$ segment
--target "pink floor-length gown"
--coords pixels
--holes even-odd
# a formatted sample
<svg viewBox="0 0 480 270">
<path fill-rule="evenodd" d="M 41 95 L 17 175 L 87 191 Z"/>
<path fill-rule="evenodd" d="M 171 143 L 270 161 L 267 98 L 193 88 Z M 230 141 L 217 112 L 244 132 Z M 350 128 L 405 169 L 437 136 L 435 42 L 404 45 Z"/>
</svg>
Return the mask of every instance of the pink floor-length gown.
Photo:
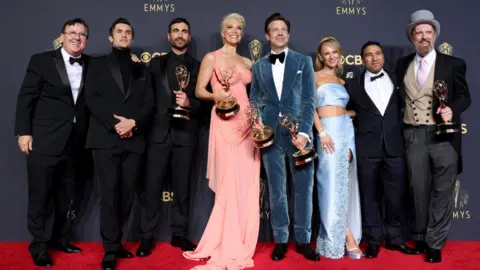
<svg viewBox="0 0 480 270">
<path fill-rule="evenodd" d="M 205 230 L 196 250 L 182 253 L 186 259 L 197 260 L 210 258 L 205 265 L 196 266 L 192 269 L 204 269 L 213 270 L 222 269 L 235 270 L 253 267 L 253 257 L 258 239 L 259 229 L 259 197 L 260 159 L 259 150 L 253 147 L 249 119 L 245 112 L 249 102 L 246 90 L 246 85 L 251 82 L 251 72 L 243 66 L 237 66 L 235 74 L 230 81 L 230 90 L 240 106 L 240 111 L 233 117 L 227 120 L 223 120 L 216 115 L 214 106 L 211 115 L 211 121 L 209 143 L 207 175 L 209 186 L 215 193 L 215 203 Z M 214 92 L 224 91 L 221 84 L 214 73 L 211 80 L 211 84 Z M 218 49 L 215 53 L 215 72 L 219 75 L 220 70 L 219 60 L 223 56 Z"/>
</svg>

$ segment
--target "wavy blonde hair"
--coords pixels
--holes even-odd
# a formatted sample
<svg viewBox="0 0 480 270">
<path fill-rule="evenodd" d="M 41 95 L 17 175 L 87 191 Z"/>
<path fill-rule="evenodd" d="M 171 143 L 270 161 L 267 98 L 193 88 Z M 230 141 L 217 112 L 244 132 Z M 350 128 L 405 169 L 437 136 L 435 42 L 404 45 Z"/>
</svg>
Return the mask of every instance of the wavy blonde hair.
<svg viewBox="0 0 480 270">
<path fill-rule="evenodd" d="M 336 38 L 331 36 L 328 36 L 321 39 L 317 47 L 316 57 L 315 64 L 315 71 L 319 71 L 324 68 L 325 64 L 323 62 L 321 58 L 321 51 L 324 45 L 326 45 L 336 49 L 339 52 L 340 56 L 337 66 L 335 70 L 336 75 L 340 78 L 343 73 L 343 65 L 341 59 L 342 55 L 343 57 L 343 52 L 342 48 L 340 44 Z"/>
<path fill-rule="evenodd" d="M 240 22 L 242 26 L 242 29 L 244 29 L 246 25 L 246 23 L 245 18 L 241 15 L 237 13 L 232 13 L 225 15 L 222 20 L 220 24 L 220 30 L 221 32 L 224 30 L 225 24 L 228 20 L 233 19 L 234 19 Z"/>
</svg>

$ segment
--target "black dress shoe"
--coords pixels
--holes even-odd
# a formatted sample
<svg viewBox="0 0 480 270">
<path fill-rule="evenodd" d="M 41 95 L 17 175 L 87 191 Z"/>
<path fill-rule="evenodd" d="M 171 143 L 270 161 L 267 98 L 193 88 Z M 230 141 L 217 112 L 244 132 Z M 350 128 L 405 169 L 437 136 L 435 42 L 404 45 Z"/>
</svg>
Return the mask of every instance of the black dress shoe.
<svg viewBox="0 0 480 270">
<path fill-rule="evenodd" d="M 114 270 L 116 265 L 117 253 L 115 252 L 106 252 L 104 256 L 101 263 L 101 266 L 103 270 Z"/>
<path fill-rule="evenodd" d="M 416 241 L 416 249 L 421 253 L 426 253 L 429 248 L 428 247 L 426 243 L 427 242 L 421 241 Z"/>
<path fill-rule="evenodd" d="M 134 256 L 133 254 L 124 248 L 123 247 L 121 248 L 115 252 L 116 257 L 119 258 L 133 258 Z"/>
<path fill-rule="evenodd" d="M 273 261 L 279 261 L 284 259 L 287 251 L 288 247 L 287 243 L 277 243 L 272 253 L 271 257 Z"/>
<path fill-rule="evenodd" d="M 171 241 L 171 245 L 174 247 L 178 247 L 181 248 L 182 251 L 193 251 L 196 249 L 196 245 L 191 242 L 191 241 L 184 237 L 178 236 L 173 236 Z"/>
<path fill-rule="evenodd" d="M 304 244 L 296 243 L 296 252 L 300 254 L 303 254 L 306 259 L 314 261 L 319 261 L 320 259 L 320 255 L 310 246 L 311 245 L 306 243 Z"/>
<path fill-rule="evenodd" d="M 146 240 L 142 240 L 136 252 L 136 256 L 141 257 L 145 257 L 151 255 L 153 248 L 154 250 L 155 245 L 154 241 L 150 239 Z"/>
<path fill-rule="evenodd" d="M 366 250 L 365 257 L 368 258 L 377 258 L 378 254 L 380 250 L 380 246 L 377 244 L 369 243 Z"/>
<path fill-rule="evenodd" d="M 404 243 L 400 244 L 391 244 L 387 242 L 385 246 L 386 249 L 392 250 L 399 251 L 404 254 L 411 255 L 417 255 L 421 253 L 416 249 L 410 247 Z"/>
<path fill-rule="evenodd" d="M 49 252 L 43 251 L 36 254 L 32 254 L 33 259 L 36 266 L 45 267 L 49 267 L 53 266 L 53 263 L 48 253 Z"/>
<path fill-rule="evenodd" d="M 53 243 L 50 247 L 55 250 L 61 251 L 65 253 L 81 253 L 82 251 L 81 249 L 75 246 L 68 242 L 55 242 L 57 243 Z"/>
<path fill-rule="evenodd" d="M 441 250 L 437 249 L 428 249 L 426 253 L 426 257 L 425 261 L 429 263 L 439 263 L 442 261 Z"/>
</svg>

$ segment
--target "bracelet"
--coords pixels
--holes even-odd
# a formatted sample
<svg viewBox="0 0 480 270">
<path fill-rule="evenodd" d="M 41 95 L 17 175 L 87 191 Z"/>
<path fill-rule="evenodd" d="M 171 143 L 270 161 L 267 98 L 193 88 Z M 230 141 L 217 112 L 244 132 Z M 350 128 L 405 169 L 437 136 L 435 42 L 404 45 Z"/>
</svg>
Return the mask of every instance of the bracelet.
<svg viewBox="0 0 480 270">
<path fill-rule="evenodd" d="M 319 136 L 322 138 L 326 136 L 328 134 L 324 131 L 323 131 L 319 133 Z"/>
</svg>

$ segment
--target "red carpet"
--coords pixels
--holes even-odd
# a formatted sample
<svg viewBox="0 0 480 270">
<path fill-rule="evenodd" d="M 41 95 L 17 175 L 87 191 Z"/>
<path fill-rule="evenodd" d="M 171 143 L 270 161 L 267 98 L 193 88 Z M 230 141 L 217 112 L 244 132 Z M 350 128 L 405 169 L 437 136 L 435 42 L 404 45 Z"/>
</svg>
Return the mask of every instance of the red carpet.
<svg viewBox="0 0 480 270">
<path fill-rule="evenodd" d="M 448 242 L 443 252 L 443 262 L 439 264 L 428 264 L 423 261 L 423 256 L 408 256 L 400 253 L 381 249 L 378 259 L 362 259 L 357 261 L 346 258 L 339 260 L 334 260 L 322 258 L 320 262 L 310 262 L 294 252 L 293 246 L 291 246 L 286 259 L 280 262 L 274 262 L 269 259 L 273 247 L 272 243 L 259 243 L 255 257 L 255 267 L 250 269 L 282 270 L 323 269 L 350 269 L 355 270 L 366 269 L 370 270 L 377 269 L 397 269 L 422 270 L 435 269 L 439 270 L 456 269 L 480 269 L 480 242 Z M 202 262 L 192 262 L 183 258 L 179 249 L 172 248 L 168 243 L 159 243 L 151 256 L 146 258 L 135 258 L 118 260 L 117 265 L 119 270 L 127 270 L 142 269 L 181 270 L 188 269 Z M 84 250 L 83 254 L 65 254 L 56 252 L 52 254 L 54 265 L 53 269 L 100 269 L 100 264 L 103 254 L 101 243 L 84 243 L 77 244 Z M 45 269 L 35 267 L 27 250 L 28 243 L 0 243 L 0 269 Z M 136 243 L 124 243 L 127 249 L 134 253 L 137 247 Z"/>
</svg>

